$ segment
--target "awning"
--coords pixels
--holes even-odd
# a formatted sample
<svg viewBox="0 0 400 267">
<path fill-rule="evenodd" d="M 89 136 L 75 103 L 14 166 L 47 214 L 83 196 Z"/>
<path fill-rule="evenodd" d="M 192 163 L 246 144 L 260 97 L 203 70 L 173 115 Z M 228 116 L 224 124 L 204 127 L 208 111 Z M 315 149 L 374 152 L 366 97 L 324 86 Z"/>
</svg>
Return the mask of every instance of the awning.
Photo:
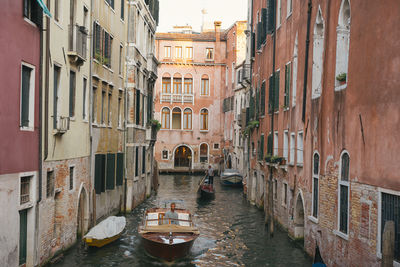
<svg viewBox="0 0 400 267">
<path fill-rule="evenodd" d="M 50 12 L 44 3 L 43 0 L 36 0 L 37 2 L 43 10 L 44 13 L 51 18 L 52 17 Z"/>
</svg>

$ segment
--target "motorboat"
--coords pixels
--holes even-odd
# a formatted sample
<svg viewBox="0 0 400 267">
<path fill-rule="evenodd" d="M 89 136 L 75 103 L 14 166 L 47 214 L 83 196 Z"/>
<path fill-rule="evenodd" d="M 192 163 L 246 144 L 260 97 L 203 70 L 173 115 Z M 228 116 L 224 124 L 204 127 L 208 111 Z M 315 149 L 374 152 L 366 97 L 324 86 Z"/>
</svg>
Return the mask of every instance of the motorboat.
<svg viewBox="0 0 400 267">
<path fill-rule="evenodd" d="M 232 169 L 224 169 L 226 170 L 221 173 L 220 180 L 221 184 L 227 186 L 232 186 L 239 187 L 243 186 L 243 177 L 238 170 Z"/>
<path fill-rule="evenodd" d="M 149 208 L 145 211 L 142 224 L 139 226 L 138 231 L 142 239 L 142 243 L 147 253 L 155 257 L 163 259 L 170 262 L 188 255 L 189 254 L 194 242 L 199 235 L 199 229 L 194 225 L 190 211 L 184 208 L 176 208 L 177 218 L 173 219 L 167 217 L 166 214 L 170 209 L 165 204 L 164 207 Z M 169 203 L 178 203 L 174 201 L 168 202 Z"/>
<path fill-rule="evenodd" d="M 126 218 L 122 216 L 120 217 L 114 216 L 110 216 L 92 228 L 83 238 L 87 245 L 97 247 L 102 247 L 116 240 L 120 237 L 124 230 L 126 225 Z"/>
</svg>

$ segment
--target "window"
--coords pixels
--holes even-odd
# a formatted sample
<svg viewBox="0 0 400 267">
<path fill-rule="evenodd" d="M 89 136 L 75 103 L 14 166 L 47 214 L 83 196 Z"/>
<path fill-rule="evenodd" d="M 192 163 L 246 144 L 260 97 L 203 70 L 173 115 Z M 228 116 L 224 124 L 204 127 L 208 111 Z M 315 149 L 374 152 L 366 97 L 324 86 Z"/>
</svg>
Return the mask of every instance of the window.
<svg viewBox="0 0 400 267">
<path fill-rule="evenodd" d="M 312 82 L 312 100 L 321 96 L 322 90 L 322 86 L 321 84 L 322 80 L 323 64 L 324 38 L 324 24 L 321 10 L 319 7 L 314 27 L 313 53 L 313 59 Z"/>
<path fill-rule="evenodd" d="M 349 155 L 347 152 L 343 152 L 341 156 L 340 168 L 339 191 L 339 231 L 345 234 L 348 234 L 348 220 L 349 198 Z"/>
<path fill-rule="evenodd" d="M 171 58 L 171 47 L 169 46 L 165 46 L 164 49 L 164 58 Z"/>
<path fill-rule="evenodd" d="M 200 145 L 200 162 L 202 162 L 207 163 L 208 161 L 208 145 L 205 143 L 204 143 Z"/>
<path fill-rule="evenodd" d="M 348 80 L 348 62 L 349 52 L 350 30 L 350 21 L 351 17 L 350 8 L 350 4 L 348 0 L 343 0 L 340 8 L 338 21 L 337 32 L 336 60 L 336 69 L 335 74 L 337 78 L 335 79 L 336 87 L 341 86 L 341 83 L 346 83 Z M 339 88 L 335 89 L 338 90 Z"/>
<path fill-rule="evenodd" d="M 215 150 L 219 149 L 219 143 L 214 143 L 214 148 Z"/>
<path fill-rule="evenodd" d="M 297 163 L 298 165 L 302 165 L 303 163 L 303 132 L 299 132 L 297 138 Z"/>
<path fill-rule="evenodd" d="M 171 78 L 169 77 L 163 77 L 162 80 L 162 93 L 169 93 L 167 94 L 171 93 Z"/>
<path fill-rule="evenodd" d="M 266 98 L 265 92 L 266 94 L 265 89 L 265 81 L 263 81 L 261 88 L 260 105 L 260 114 L 261 116 L 265 115 L 265 96 Z"/>
<path fill-rule="evenodd" d="M 20 113 L 20 124 L 21 128 L 28 128 L 33 129 L 34 125 L 34 114 L 35 82 L 35 72 L 33 67 L 29 67 L 23 63 L 21 70 L 21 78 Z"/>
<path fill-rule="evenodd" d="M 83 93 L 82 97 L 83 101 L 82 106 L 82 118 L 83 120 L 87 120 L 87 103 L 87 79 L 85 78 L 83 78 Z"/>
<path fill-rule="evenodd" d="M 175 78 L 174 76 L 173 83 L 173 93 L 176 94 L 182 94 L 182 78 Z"/>
<path fill-rule="evenodd" d="M 184 78 L 184 94 L 193 94 L 193 89 L 192 91 L 193 83 L 193 79 L 191 78 Z"/>
<path fill-rule="evenodd" d="M 70 74 L 69 93 L 69 117 L 74 117 L 75 115 L 75 103 L 76 85 L 76 76 L 75 72 L 71 71 L 70 70 Z"/>
<path fill-rule="evenodd" d="M 187 107 L 184 111 L 183 125 L 183 129 L 186 130 L 191 130 L 192 128 L 192 110 L 188 108 Z"/>
<path fill-rule="evenodd" d="M 288 131 L 284 131 L 283 149 L 283 156 L 287 161 L 288 159 L 288 140 L 289 142 L 288 135 Z"/>
<path fill-rule="evenodd" d="M 145 174 L 146 172 L 146 148 L 144 145 L 142 148 L 142 174 Z"/>
<path fill-rule="evenodd" d="M 20 205 L 27 203 L 30 201 L 30 181 L 32 177 L 33 176 L 27 176 L 25 177 L 21 177 L 20 186 Z"/>
<path fill-rule="evenodd" d="M 313 191 L 312 213 L 312 215 L 314 218 L 318 218 L 318 214 L 319 196 L 319 182 L 320 162 L 320 158 L 318 153 L 314 153 L 313 162 L 313 181 L 312 185 Z"/>
<path fill-rule="evenodd" d="M 186 58 L 189 59 L 193 59 L 193 47 L 186 47 Z"/>
<path fill-rule="evenodd" d="M 290 140 L 290 161 L 289 159 L 290 164 L 294 164 L 295 154 L 295 133 L 291 133 Z"/>
<path fill-rule="evenodd" d="M 119 75 L 122 75 L 123 67 L 123 47 L 124 46 L 120 45 L 119 58 Z"/>
<path fill-rule="evenodd" d="M 94 86 L 92 90 L 93 90 L 92 107 L 92 123 L 96 123 L 97 121 L 97 87 Z"/>
<path fill-rule="evenodd" d="M 267 153 L 270 157 L 271 156 L 273 152 L 273 148 L 272 137 L 271 133 L 269 133 L 267 141 Z"/>
<path fill-rule="evenodd" d="M 125 0 L 121 0 L 121 16 L 120 16 L 122 20 L 124 20 L 124 16 L 125 4 Z"/>
<path fill-rule="evenodd" d="M 279 27 L 281 24 L 281 8 L 282 10 L 281 6 L 282 6 L 281 0 L 277 0 L 277 9 L 276 13 L 277 11 L 276 17 L 277 21 L 276 22 L 277 27 Z"/>
<path fill-rule="evenodd" d="M 106 91 L 104 87 L 102 91 L 101 104 L 101 124 L 103 125 L 105 122 L 105 111 L 104 113 L 105 105 Z"/>
<path fill-rule="evenodd" d="M 175 58 L 182 58 L 182 47 L 180 46 L 176 46 L 175 49 Z"/>
<path fill-rule="evenodd" d="M 94 185 L 96 193 L 97 194 L 101 194 L 101 192 L 105 192 L 106 190 L 106 181 L 105 183 L 106 175 L 106 155 L 104 154 L 95 154 L 95 178 Z"/>
<path fill-rule="evenodd" d="M 106 1 L 110 6 L 113 10 L 114 8 L 114 0 L 106 0 Z"/>
<path fill-rule="evenodd" d="M 50 197 L 52 197 L 54 194 L 54 171 L 49 171 L 47 172 L 46 183 L 46 194 L 47 198 Z"/>
<path fill-rule="evenodd" d="M 283 206 L 287 206 L 287 189 L 288 187 L 286 183 L 283 183 L 282 194 L 283 195 L 282 200 L 282 204 Z"/>
<path fill-rule="evenodd" d="M 94 22 L 93 25 L 93 41 L 94 39 L 93 46 L 94 44 L 93 55 L 94 59 L 100 62 L 101 60 L 102 55 L 102 51 L 101 32 L 101 27 L 98 23 Z"/>
<path fill-rule="evenodd" d="M 112 96 L 112 92 L 113 91 L 109 90 L 108 95 L 108 107 L 107 118 L 107 122 L 108 126 L 111 126 L 111 112 Z"/>
<path fill-rule="evenodd" d="M 122 94 L 120 91 L 118 98 L 118 127 L 121 128 L 122 126 L 122 116 L 121 112 L 122 104 Z"/>
<path fill-rule="evenodd" d="M 60 80 L 60 75 L 61 69 L 59 66 L 53 65 L 54 69 L 53 78 L 53 128 L 56 129 L 57 129 L 58 111 L 59 94 Z"/>
<path fill-rule="evenodd" d="M 202 96 L 206 96 L 209 95 L 209 80 L 207 76 L 204 76 L 201 80 L 201 94 Z"/>
<path fill-rule="evenodd" d="M 279 152 L 278 143 L 278 132 L 275 132 L 274 135 L 274 154 L 273 154 L 274 156 L 278 156 Z"/>
<path fill-rule="evenodd" d="M 292 14 L 293 6 L 293 0 L 287 0 L 287 17 L 288 17 Z"/>
<path fill-rule="evenodd" d="M 260 137 L 259 149 L 258 158 L 259 161 L 262 161 L 264 157 L 264 135 L 263 133 Z"/>
<path fill-rule="evenodd" d="M 136 101 L 135 105 L 136 103 L 135 109 L 136 107 L 135 116 L 136 116 L 135 121 L 136 125 L 140 125 L 141 111 L 142 113 L 141 104 L 141 97 L 140 90 L 136 90 L 136 98 L 135 103 Z"/>
<path fill-rule="evenodd" d="M 166 108 L 166 107 L 162 109 L 162 119 L 161 123 L 162 125 L 162 129 L 170 129 L 170 112 L 169 108 Z"/>
<path fill-rule="evenodd" d="M 279 90 L 280 76 L 280 72 L 279 70 L 275 72 L 275 75 L 271 75 L 269 79 L 269 113 L 272 113 L 272 111 L 277 112 L 275 111 L 279 111 Z"/>
<path fill-rule="evenodd" d="M 23 13 L 24 17 L 28 19 L 34 23 L 38 26 L 41 26 L 42 22 L 43 13 L 41 8 L 36 0 L 23 0 Z"/>
<path fill-rule="evenodd" d="M 109 68 L 111 68 L 112 51 L 112 47 L 113 37 L 110 36 L 110 34 L 103 30 L 104 42 L 103 56 L 102 63 Z"/>
<path fill-rule="evenodd" d="M 214 58 L 213 48 L 206 48 L 206 60 L 213 60 Z"/>
<path fill-rule="evenodd" d="M 69 168 L 69 189 L 72 190 L 73 190 L 74 184 L 74 168 L 73 166 Z"/>
<path fill-rule="evenodd" d="M 164 160 L 168 160 L 168 150 L 163 150 L 162 153 L 162 159 Z"/>
<path fill-rule="evenodd" d="M 60 12 L 60 5 L 59 1 L 61 0 L 55 0 L 54 3 L 54 20 L 58 22 L 59 22 L 60 16 L 59 18 Z"/>
<path fill-rule="evenodd" d="M 200 130 L 206 131 L 207 129 L 208 131 L 208 110 L 206 109 L 202 109 L 200 113 Z"/>
<path fill-rule="evenodd" d="M 285 67 L 285 84 L 284 101 L 284 107 L 287 108 L 289 107 L 290 92 L 291 78 L 291 62 L 289 62 Z"/>
<path fill-rule="evenodd" d="M 293 57 L 293 62 L 292 81 L 293 81 L 292 88 L 292 106 L 293 108 L 296 104 L 296 99 L 297 81 L 297 77 L 298 59 L 298 39 L 297 32 L 296 34 Z"/>
<path fill-rule="evenodd" d="M 398 226 L 400 222 L 400 213 L 398 212 L 400 208 L 400 196 L 390 194 L 386 193 L 381 193 L 381 229 L 377 229 L 381 234 L 381 249 L 382 251 L 383 237 L 383 233 L 385 225 L 387 221 L 394 221 L 395 225 L 395 239 L 394 258 L 398 263 L 400 260 L 400 230 Z"/>
<path fill-rule="evenodd" d="M 139 147 L 135 147 L 135 177 L 139 176 Z"/>
<path fill-rule="evenodd" d="M 175 107 L 172 111 L 172 129 L 181 129 L 181 109 L 177 107 Z"/>
</svg>

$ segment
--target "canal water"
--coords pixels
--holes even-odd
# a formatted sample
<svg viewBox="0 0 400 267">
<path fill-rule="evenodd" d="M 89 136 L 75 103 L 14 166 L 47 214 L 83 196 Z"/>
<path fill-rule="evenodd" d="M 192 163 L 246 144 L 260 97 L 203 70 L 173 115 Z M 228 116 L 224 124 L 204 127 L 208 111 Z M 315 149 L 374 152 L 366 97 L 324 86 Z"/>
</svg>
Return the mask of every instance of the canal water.
<svg viewBox="0 0 400 267">
<path fill-rule="evenodd" d="M 67 267 L 74 266 L 179 266 L 249 266 L 253 267 L 264 266 L 311 266 L 311 259 L 305 254 L 301 248 L 288 238 L 287 233 L 277 230 L 271 238 L 264 224 L 264 213 L 248 203 L 240 189 L 220 187 L 218 176 L 214 180 L 216 191 L 215 199 L 207 201 L 202 201 L 197 198 L 196 192 L 198 181 L 203 177 L 184 175 L 161 175 L 159 180 L 160 184 L 158 193 L 139 206 L 131 213 L 127 215 L 127 225 L 125 233 L 119 240 L 102 248 L 87 248 L 78 244 L 65 253 L 59 261 L 51 266 Z M 180 199 L 184 200 L 186 208 L 190 209 L 195 216 L 195 221 L 200 231 L 200 236 L 195 242 L 189 256 L 173 263 L 167 263 L 146 254 L 141 244 L 140 237 L 137 232 L 137 228 L 141 221 L 145 209 L 156 205 L 161 201 L 166 199 Z"/>
</svg>

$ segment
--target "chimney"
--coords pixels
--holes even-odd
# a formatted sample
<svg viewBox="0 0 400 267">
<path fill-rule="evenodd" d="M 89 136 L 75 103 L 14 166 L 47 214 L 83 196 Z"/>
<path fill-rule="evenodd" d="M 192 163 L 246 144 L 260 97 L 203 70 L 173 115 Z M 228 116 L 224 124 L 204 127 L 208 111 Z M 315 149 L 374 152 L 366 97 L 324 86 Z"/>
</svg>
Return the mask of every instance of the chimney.
<svg viewBox="0 0 400 267">
<path fill-rule="evenodd" d="M 220 41 L 221 29 L 221 21 L 215 21 L 214 24 L 215 28 L 216 42 L 219 42 Z"/>
</svg>

